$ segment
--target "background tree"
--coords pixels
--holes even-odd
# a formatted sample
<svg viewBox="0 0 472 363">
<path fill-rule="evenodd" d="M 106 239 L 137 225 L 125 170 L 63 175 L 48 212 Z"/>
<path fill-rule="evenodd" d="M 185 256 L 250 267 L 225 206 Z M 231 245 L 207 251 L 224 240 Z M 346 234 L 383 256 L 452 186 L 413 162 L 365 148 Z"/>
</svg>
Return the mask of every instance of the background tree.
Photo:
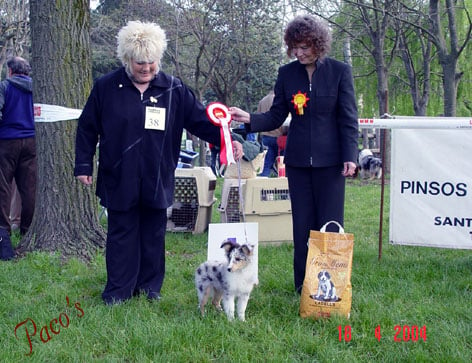
<svg viewBox="0 0 472 363">
<path fill-rule="evenodd" d="M 375 69 L 376 81 L 376 87 L 378 106 L 378 115 L 381 116 L 389 112 L 388 107 L 388 93 L 389 71 L 391 66 L 395 59 L 394 55 L 398 42 L 398 37 L 391 30 L 391 24 L 392 18 L 389 14 L 396 11 L 397 0 L 380 1 L 346 0 L 338 4 L 337 12 L 328 13 L 323 9 L 315 10 L 315 14 L 328 20 L 344 33 L 354 40 L 369 56 L 365 60 L 362 67 L 364 68 Z M 382 157 L 384 164 L 384 172 L 388 173 L 388 168 L 390 156 L 387 151 Z M 386 143 L 385 150 L 389 150 L 389 142 L 388 131 L 386 131 L 384 142 Z M 377 129 L 376 139 L 380 141 L 380 133 Z M 353 64 L 359 66 L 359 61 Z"/>
<path fill-rule="evenodd" d="M 282 10 L 285 2 L 281 0 L 272 1 L 266 0 L 251 1 L 181 0 L 166 1 L 162 0 L 102 0 L 99 7 L 92 14 L 92 34 L 94 61 L 94 76 L 105 73 L 116 67 L 109 59 L 116 59 L 114 48 L 109 45 L 111 40 L 114 46 L 117 30 L 129 20 L 134 19 L 157 22 L 165 29 L 168 40 L 168 48 L 162 63 L 162 69 L 179 77 L 192 88 L 201 101 L 206 102 L 216 100 L 229 103 L 233 102 L 255 111 L 258 102 L 273 85 L 278 67 L 284 58 L 281 39 L 284 24 Z"/>
<path fill-rule="evenodd" d="M 245 108 L 255 110 L 257 103 L 273 85 L 276 75 L 277 68 L 280 64 L 281 47 L 279 31 L 282 23 L 280 19 L 283 1 L 273 1 L 261 0 L 249 2 L 241 0 L 236 1 L 195 0 L 197 1 L 176 1 L 175 21 L 168 25 L 170 37 L 169 50 L 170 58 L 175 68 L 175 72 L 188 84 L 192 87 L 203 102 L 216 100 L 229 104 L 235 103 Z"/>
<path fill-rule="evenodd" d="M 24 56 L 25 58 L 29 58 L 29 48 L 30 44 L 29 35 L 29 24 L 28 20 L 29 16 L 29 7 L 28 0 L 0 0 L 0 71 L 2 71 L 7 58 L 10 56 L 15 55 Z"/>
<path fill-rule="evenodd" d="M 442 76 L 444 95 L 444 116 L 456 116 L 456 102 L 458 85 L 464 73 L 457 69 L 458 60 L 460 56 L 469 42 L 472 36 L 472 20 L 468 9 L 463 1 L 446 0 L 442 9 L 441 4 L 438 0 L 430 0 L 429 5 L 429 17 L 431 24 L 431 39 L 437 49 L 439 62 L 442 68 Z M 461 11 L 465 12 L 467 21 L 465 25 L 466 31 L 463 40 L 459 40 L 459 33 L 456 20 L 456 6 L 460 6 Z M 444 16 L 448 21 L 443 21 Z"/>
<path fill-rule="evenodd" d="M 431 40 L 422 28 L 410 24 L 420 24 L 428 21 L 420 16 L 417 11 L 400 10 L 400 12 L 394 21 L 394 27 L 395 31 L 399 36 L 399 55 L 404 65 L 404 72 L 397 72 L 397 79 L 406 84 L 409 88 L 412 100 L 414 115 L 419 116 L 426 116 L 427 106 L 428 105 L 431 91 L 431 65 L 434 59 Z M 406 77 L 402 77 L 402 73 L 406 73 Z"/>
<path fill-rule="evenodd" d="M 168 24 L 169 28 L 177 30 L 169 32 L 173 39 L 169 43 L 169 52 L 177 74 L 192 87 L 202 102 L 219 101 L 229 105 L 235 104 L 250 110 L 255 110 L 258 101 L 272 88 L 280 58 L 280 44 L 278 40 L 278 33 L 273 33 L 280 23 L 276 20 L 280 12 L 280 1 L 261 0 L 248 2 L 243 0 L 233 1 L 199 0 L 190 2 L 186 1 L 176 1 L 175 24 Z M 200 159 L 202 164 L 205 156 L 200 154 Z M 205 149 L 204 145 L 200 145 L 201 152 Z"/>
<path fill-rule="evenodd" d="M 104 246 L 104 232 L 98 222 L 97 211 L 97 201 L 92 188 L 83 187 L 73 176 L 76 121 L 62 121 L 49 123 L 37 123 L 38 185 L 36 209 L 32 224 L 28 232 L 21 241 L 19 247 L 20 252 L 35 250 L 58 251 L 64 256 L 76 256 L 87 261 L 93 256 L 98 248 Z M 30 0 L 33 82 L 34 102 L 76 108 L 82 108 L 90 91 L 91 85 L 91 78 L 89 28 L 89 0 L 63 1 L 50 1 Z"/>
<path fill-rule="evenodd" d="M 121 65 L 121 64 L 116 56 L 116 36 L 119 30 L 121 23 L 117 23 L 107 14 L 101 13 L 97 10 L 92 12 L 91 17 L 91 23 L 90 36 L 92 47 L 92 62 L 93 66 L 92 71 L 92 75 L 93 79 L 96 79 Z"/>
<path fill-rule="evenodd" d="M 390 113 L 405 115 L 427 115 L 432 87 L 440 92 L 434 92 L 434 101 L 429 113 L 436 116 L 437 103 L 444 103 L 444 115 L 455 116 L 455 106 L 459 81 L 465 73 L 457 71 L 457 63 L 460 56 L 470 42 L 470 15 L 466 5 L 470 0 L 440 2 L 433 0 L 428 2 L 412 0 L 397 1 L 357 0 L 331 1 L 300 1 L 292 3 L 295 9 L 301 9 L 327 19 L 333 26 L 335 39 L 339 40 L 343 36 L 353 40 L 354 56 L 353 66 L 360 111 L 368 117 Z M 375 70 L 376 93 L 378 104 L 378 111 L 369 112 L 365 105 L 372 105 L 372 75 L 368 74 Z M 386 140 L 386 153 L 383 157 L 385 166 L 389 166 L 389 138 L 387 134 Z M 339 42 L 334 41 L 333 51 L 339 53 Z M 456 20 L 456 12 L 460 12 L 462 21 L 458 24 Z M 439 61 L 440 68 L 434 63 L 435 58 Z M 442 87 L 438 88 L 438 82 L 442 82 Z M 438 73 L 442 77 L 434 77 Z M 466 107 L 468 102 L 462 102 Z M 405 98 L 410 94 L 410 99 Z"/>
</svg>

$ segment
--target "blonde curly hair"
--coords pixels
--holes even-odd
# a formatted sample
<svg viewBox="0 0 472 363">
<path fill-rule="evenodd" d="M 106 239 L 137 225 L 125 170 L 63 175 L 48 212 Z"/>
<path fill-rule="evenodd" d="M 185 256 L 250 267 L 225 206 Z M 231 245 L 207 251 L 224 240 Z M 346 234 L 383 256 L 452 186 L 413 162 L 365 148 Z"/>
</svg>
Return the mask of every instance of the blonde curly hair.
<svg viewBox="0 0 472 363">
<path fill-rule="evenodd" d="M 167 41 L 165 32 L 160 26 L 155 23 L 151 23 L 138 21 L 130 21 L 118 32 L 117 39 L 117 56 L 126 68 L 132 60 L 150 62 L 155 61 L 159 64 L 162 57 L 167 46 Z"/>
</svg>

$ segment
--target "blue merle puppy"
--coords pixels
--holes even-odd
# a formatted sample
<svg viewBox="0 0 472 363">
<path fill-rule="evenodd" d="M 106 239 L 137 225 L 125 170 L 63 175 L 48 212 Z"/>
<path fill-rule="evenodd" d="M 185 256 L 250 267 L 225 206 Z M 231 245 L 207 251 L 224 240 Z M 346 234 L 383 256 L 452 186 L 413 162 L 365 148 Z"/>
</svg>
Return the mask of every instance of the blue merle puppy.
<svg viewBox="0 0 472 363">
<path fill-rule="evenodd" d="M 254 286 L 258 284 L 256 264 L 253 260 L 254 252 L 254 246 L 247 244 L 240 245 L 230 240 L 225 240 L 221 246 L 225 251 L 227 262 L 213 261 L 208 261 L 203 263 L 196 269 L 195 276 L 195 284 L 198 296 L 199 306 L 202 316 L 205 312 L 204 308 L 210 296 L 213 296 L 212 303 L 219 311 L 224 310 L 229 320 L 234 320 L 235 304 L 237 298 L 237 313 L 238 317 L 241 321 L 245 321 L 245 312 L 250 295 Z M 221 300 L 223 301 L 223 310 L 220 304 Z"/>
</svg>

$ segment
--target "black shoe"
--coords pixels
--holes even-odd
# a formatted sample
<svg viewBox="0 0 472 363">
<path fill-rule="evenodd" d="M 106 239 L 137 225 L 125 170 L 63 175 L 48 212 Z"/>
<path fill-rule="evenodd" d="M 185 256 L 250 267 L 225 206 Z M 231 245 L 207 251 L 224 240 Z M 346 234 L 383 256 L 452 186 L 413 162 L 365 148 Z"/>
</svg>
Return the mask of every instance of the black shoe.
<svg viewBox="0 0 472 363">
<path fill-rule="evenodd" d="M 133 296 L 147 295 L 146 296 L 149 301 L 157 301 L 161 300 L 161 294 L 158 292 L 152 291 L 145 289 L 138 290 L 140 289 L 134 291 Z"/>
<path fill-rule="evenodd" d="M 125 300 L 118 299 L 112 298 L 102 298 L 106 306 L 112 306 L 121 305 Z"/>
<path fill-rule="evenodd" d="M 9 234 L 7 230 L 5 229 L 0 229 L 0 259 L 5 261 L 13 259 L 15 255 L 12 246 Z"/>
<path fill-rule="evenodd" d="M 156 301 L 157 302 L 161 300 L 161 294 L 157 292 L 149 292 L 147 296 L 148 300 L 152 301 Z"/>
</svg>

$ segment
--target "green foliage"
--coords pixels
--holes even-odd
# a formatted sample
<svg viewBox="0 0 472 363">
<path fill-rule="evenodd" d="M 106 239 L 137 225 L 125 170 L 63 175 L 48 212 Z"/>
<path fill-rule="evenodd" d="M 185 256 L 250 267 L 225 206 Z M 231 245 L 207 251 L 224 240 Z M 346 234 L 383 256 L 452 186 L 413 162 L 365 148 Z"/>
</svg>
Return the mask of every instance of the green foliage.
<svg viewBox="0 0 472 363">
<path fill-rule="evenodd" d="M 346 195 L 346 230 L 355 234 L 355 245 L 352 279 L 353 302 L 350 320 L 338 318 L 316 321 L 298 317 L 299 297 L 293 290 L 292 273 L 292 245 L 288 243 L 277 246 L 263 245 L 259 247 L 259 285 L 254 290 L 248 305 L 247 322 L 228 322 L 224 315 L 209 307 L 206 317 L 202 318 L 197 310 L 197 299 L 193 281 L 194 268 L 205 259 L 207 234 L 169 233 L 167 237 L 167 272 L 160 303 L 151 303 L 141 296 L 118 306 L 108 307 L 102 303 L 100 295 L 106 280 L 105 259 L 101 253 L 88 265 L 73 259 L 63 265 L 58 255 L 42 253 L 31 253 L 16 262 L 2 262 L 0 280 L 0 328 L 2 336 L 2 360 L 8 362 L 211 362 L 332 362 L 468 362 L 472 360 L 472 318 L 470 314 L 472 257 L 468 251 L 384 245 L 382 259 L 378 261 L 378 223 L 380 186 L 355 180 L 349 183 Z M 426 340 L 407 341 L 394 342 L 396 325 L 426 327 Z M 60 327 L 60 332 L 44 344 L 40 338 L 41 328 L 60 316 L 65 326 L 65 313 L 69 319 L 68 328 Z M 29 347 L 24 328 L 19 327 L 15 338 L 15 327 L 29 317 L 37 324 L 37 333 L 32 338 L 32 354 L 28 357 Z M 376 340 L 375 330 L 380 325 L 381 341 Z M 220 179 L 216 196 L 222 191 Z M 218 214 L 214 209 L 214 221 L 218 221 Z M 350 336 L 344 334 L 350 326 Z M 388 216 L 383 224 L 388 227 Z M 83 313 L 76 308 L 77 302 Z"/>
<path fill-rule="evenodd" d="M 115 55 L 117 31 L 129 20 L 157 21 L 166 31 L 169 41 L 168 51 L 163 59 L 162 70 L 180 76 L 205 101 L 219 100 L 237 105 L 254 112 L 258 102 L 274 84 L 278 66 L 288 61 L 285 55 L 282 38 L 285 25 L 295 12 L 321 13 L 332 22 L 334 35 L 332 56 L 341 60 L 345 59 L 342 48 L 346 39 L 350 38 L 355 83 L 361 117 L 378 116 L 377 79 L 372 52 L 373 48 L 362 26 L 361 14 L 356 6 L 360 2 L 346 1 L 340 2 L 312 0 L 299 0 L 295 2 L 273 1 L 264 0 L 252 1 L 222 1 L 200 0 L 196 1 L 138 0 L 101 0 L 98 8 L 92 12 L 90 29 L 92 42 L 93 74 L 94 79 L 121 65 Z M 31 47 L 28 35 L 29 7 L 26 1 L 16 2 L 0 0 L 3 10 L 0 14 L 2 32 L 0 32 L 0 69 L 4 72 L 3 64 L 7 55 L 15 53 L 30 58 L 27 53 Z M 404 67 L 398 53 L 398 32 L 393 28 L 394 22 L 390 20 L 384 47 L 384 56 L 388 59 L 389 83 L 389 113 L 400 115 L 415 115 Z M 472 97 L 471 46 L 467 43 L 458 61 L 457 71 L 462 75 L 458 87 L 456 116 L 469 116 L 472 111 Z M 432 59 L 425 61 L 431 64 L 431 89 L 426 113 L 430 116 L 436 116 L 443 113 L 443 96 L 442 73 L 433 47 Z M 406 1 L 384 3 L 394 5 L 392 10 L 403 10 L 396 16 L 409 21 L 413 25 L 428 26 L 427 1 Z M 400 28 L 408 30 L 408 44 L 420 85 L 425 76 L 421 71 L 421 65 L 424 61 L 421 50 L 426 40 L 425 32 L 419 35 L 404 23 Z M 456 22 L 459 44 L 466 40 L 470 18 L 471 0 L 456 1 Z M 442 14 L 444 34 L 448 37 L 447 16 Z M 373 8 L 369 6 L 368 14 L 371 21 L 375 20 Z M 240 64 L 244 69 L 243 74 L 234 74 Z M 204 43 L 205 58 L 199 54 Z M 383 2 L 377 2 L 375 6 L 385 6 Z M 214 70 L 210 69 L 212 62 L 216 62 Z M 203 16 L 207 18 L 206 22 L 201 22 Z"/>
<path fill-rule="evenodd" d="M 388 75 L 388 112 L 395 115 L 415 115 L 416 110 L 413 106 L 413 89 L 416 88 L 418 97 L 417 103 L 421 103 L 420 97 L 425 97 L 427 104 L 425 112 L 426 116 L 436 116 L 444 114 L 443 72 L 439 64 L 437 50 L 434 46 L 429 50 L 428 45 L 431 28 L 430 18 L 428 14 L 430 2 L 419 1 L 369 2 L 344 1 L 330 7 L 316 5 L 324 2 L 303 0 L 296 3 L 303 9 L 327 18 L 333 24 L 334 38 L 332 55 L 338 59 L 343 59 L 342 46 L 348 38 L 351 43 L 353 70 L 361 117 L 376 117 L 380 108 L 377 93 L 378 76 L 377 71 L 381 64 L 375 58 L 383 58 L 386 71 Z M 465 45 L 464 53 L 458 58 L 457 73 L 463 74 L 459 84 L 455 114 L 459 116 L 469 116 L 472 109 L 470 102 L 470 63 L 466 54 L 470 51 L 470 42 L 467 34 L 470 24 L 470 14 L 464 10 L 470 5 L 470 0 L 454 2 L 458 40 L 458 47 Z M 449 48 L 450 36 L 449 18 L 445 10 L 444 2 L 440 2 L 441 16 L 441 29 Z M 372 30 L 374 34 L 384 41 L 374 45 L 368 34 L 368 29 Z M 412 74 L 408 77 L 403 56 L 407 55 Z M 388 24 L 385 28 L 385 37 L 381 37 L 384 24 Z M 400 42 L 403 35 L 406 43 Z"/>
</svg>

